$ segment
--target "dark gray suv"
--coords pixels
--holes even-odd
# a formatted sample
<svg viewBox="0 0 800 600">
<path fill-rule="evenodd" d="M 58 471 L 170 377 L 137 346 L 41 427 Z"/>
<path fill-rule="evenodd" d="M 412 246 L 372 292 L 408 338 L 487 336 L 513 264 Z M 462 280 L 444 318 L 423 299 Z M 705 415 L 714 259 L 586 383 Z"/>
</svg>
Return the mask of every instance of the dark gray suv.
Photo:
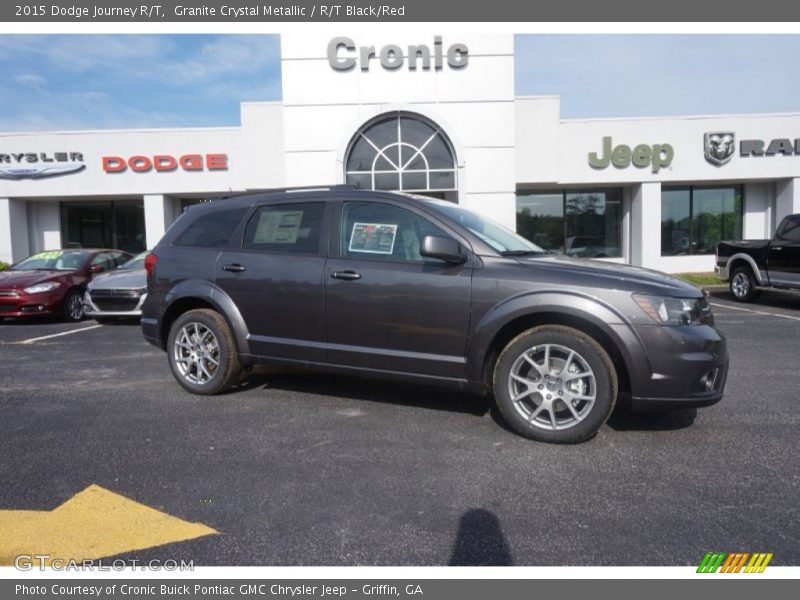
<svg viewBox="0 0 800 600">
<path fill-rule="evenodd" d="M 547 442 L 577 442 L 590 438 L 607 419 L 619 397 L 641 407 L 696 407 L 714 404 L 723 396 L 728 364 L 725 340 L 715 328 L 710 308 L 702 291 L 669 275 L 623 265 L 550 255 L 515 233 L 455 204 L 408 195 L 365 191 L 342 186 L 251 195 L 194 206 L 179 218 L 147 259 L 148 291 L 141 322 L 145 338 L 165 351 L 176 380 L 193 394 L 217 394 L 236 383 L 243 370 L 259 362 L 442 383 L 493 396 L 498 409 L 509 425 L 524 436 Z"/>
</svg>

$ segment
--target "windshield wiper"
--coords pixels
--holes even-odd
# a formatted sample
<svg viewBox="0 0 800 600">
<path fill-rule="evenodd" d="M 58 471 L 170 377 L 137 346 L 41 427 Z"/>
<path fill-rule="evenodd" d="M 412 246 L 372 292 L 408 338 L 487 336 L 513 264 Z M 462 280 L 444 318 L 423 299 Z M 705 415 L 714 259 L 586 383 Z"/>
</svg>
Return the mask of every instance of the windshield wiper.
<svg viewBox="0 0 800 600">
<path fill-rule="evenodd" d="M 506 250 L 499 253 L 503 256 L 530 256 L 543 255 L 547 253 L 543 251 L 531 250 Z"/>
</svg>

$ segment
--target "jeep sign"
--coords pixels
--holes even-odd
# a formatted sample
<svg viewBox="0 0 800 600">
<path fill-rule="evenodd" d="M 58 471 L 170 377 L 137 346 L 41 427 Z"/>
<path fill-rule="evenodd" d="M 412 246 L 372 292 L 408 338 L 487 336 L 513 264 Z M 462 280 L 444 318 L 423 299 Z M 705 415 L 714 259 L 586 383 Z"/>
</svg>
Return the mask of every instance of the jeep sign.
<svg viewBox="0 0 800 600">
<path fill-rule="evenodd" d="M 639 144 L 632 148 L 624 143 L 613 147 L 611 136 L 605 136 L 603 140 L 603 148 L 601 153 L 593 152 L 588 154 L 588 162 L 591 167 L 597 169 L 604 169 L 611 164 L 618 168 L 625 168 L 632 164 L 638 168 L 645 168 L 650 167 L 653 173 L 658 173 L 662 168 L 669 167 L 674 157 L 674 148 L 669 144 L 655 144 L 651 145 Z"/>
<path fill-rule="evenodd" d="M 376 51 L 375 46 L 365 46 L 357 47 L 354 41 L 347 37 L 336 37 L 330 40 L 327 49 L 328 62 L 334 70 L 345 71 L 352 69 L 358 64 L 361 70 L 365 72 L 369 70 L 372 59 L 378 59 L 382 67 L 389 70 L 399 69 L 407 63 L 407 68 L 412 71 L 417 69 L 428 70 L 432 68 L 436 70 L 443 69 L 445 61 L 450 68 L 459 69 L 468 66 L 468 47 L 461 43 L 454 43 L 444 50 L 441 36 L 434 36 L 433 49 L 424 44 L 408 46 L 404 48 L 394 44 L 388 44 Z"/>
</svg>

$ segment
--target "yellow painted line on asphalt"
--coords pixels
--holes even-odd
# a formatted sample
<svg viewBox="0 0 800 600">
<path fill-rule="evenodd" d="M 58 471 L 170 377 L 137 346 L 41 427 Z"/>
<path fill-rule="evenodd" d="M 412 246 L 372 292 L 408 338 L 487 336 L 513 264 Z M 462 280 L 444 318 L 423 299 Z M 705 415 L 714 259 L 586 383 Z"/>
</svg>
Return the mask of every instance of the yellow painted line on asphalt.
<svg viewBox="0 0 800 600">
<path fill-rule="evenodd" d="M 775 313 L 746 308 L 724 304 L 714 303 L 712 301 L 711 305 L 716 307 L 747 312 L 755 314 L 764 315 L 800 321 L 800 317 L 796 316 L 779 313 Z"/>
<path fill-rule="evenodd" d="M 15 343 L 24 344 L 30 344 L 35 342 L 59 337 L 90 330 L 96 329 L 104 326 L 100 324 L 68 331 L 44 336 L 29 339 L 21 341 Z"/>
<path fill-rule="evenodd" d="M 93 484 L 51 511 L 13 510 L 0 510 L 0 566 L 11 566 L 18 555 L 49 555 L 46 564 L 51 564 L 55 560 L 70 561 L 93 560 L 129 552 L 202 537 L 219 533 L 202 523 L 188 522 L 159 511 Z"/>
</svg>

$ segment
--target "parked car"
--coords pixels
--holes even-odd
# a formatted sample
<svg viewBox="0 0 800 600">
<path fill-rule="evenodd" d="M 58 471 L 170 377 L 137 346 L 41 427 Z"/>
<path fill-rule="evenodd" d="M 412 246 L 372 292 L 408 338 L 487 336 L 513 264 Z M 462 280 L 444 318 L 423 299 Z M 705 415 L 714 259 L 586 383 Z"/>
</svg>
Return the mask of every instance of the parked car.
<svg viewBox="0 0 800 600">
<path fill-rule="evenodd" d="M 131 259 L 131 254 L 118 250 L 96 249 L 63 249 L 37 253 L 14 265 L 9 269 L 0 273 L 0 318 L 40 316 L 44 315 L 59 316 L 68 321 L 80 321 L 84 316 L 82 298 L 86 285 L 97 274 L 112 270 Z"/>
<path fill-rule="evenodd" d="M 85 315 L 100 322 L 130 318 L 138 319 L 141 315 L 141 307 L 147 295 L 147 283 L 144 263 L 148 252 L 144 252 L 135 256 L 116 270 L 101 275 L 95 278 L 88 284 L 83 300 Z"/>
<path fill-rule="evenodd" d="M 364 191 L 340 185 L 329 189 L 250 195 L 189 208 L 147 257 L 148 291 L 140 324 L 146 339 L 166 352 L 170 368 L 180 385 L 195 394 L 217 394 L 234 386 L 243 370 L 259 362 L 444 384 L 492 395 L 499 411 L 512 428 L 524 436 L 550 442 L 577 442 L 589 438 L 605 422 L 619 396 L 639 407 L 696 407 L 714 404 L 722 398 L 728 367 L 727 343 L 717 330 L 706 295 L 696 287 L 662 273 L 598 261 L 550 255 L 517 234 L 453 203 L 402 194 Z"/>
<path fill-rule="evenodd" d="M 723 281 L 729 281 L 730 290 L 734 298 L 741 302 L 752 302 L 759 296 L 760 288 L 769 287 L 788 289 L 800 289 L 800 214 L 794 214 L 784 218 L 779 225 L 773 238 L 768 240 L 723 241 L 717 245 L 715 270 Z"/>
</svg>

